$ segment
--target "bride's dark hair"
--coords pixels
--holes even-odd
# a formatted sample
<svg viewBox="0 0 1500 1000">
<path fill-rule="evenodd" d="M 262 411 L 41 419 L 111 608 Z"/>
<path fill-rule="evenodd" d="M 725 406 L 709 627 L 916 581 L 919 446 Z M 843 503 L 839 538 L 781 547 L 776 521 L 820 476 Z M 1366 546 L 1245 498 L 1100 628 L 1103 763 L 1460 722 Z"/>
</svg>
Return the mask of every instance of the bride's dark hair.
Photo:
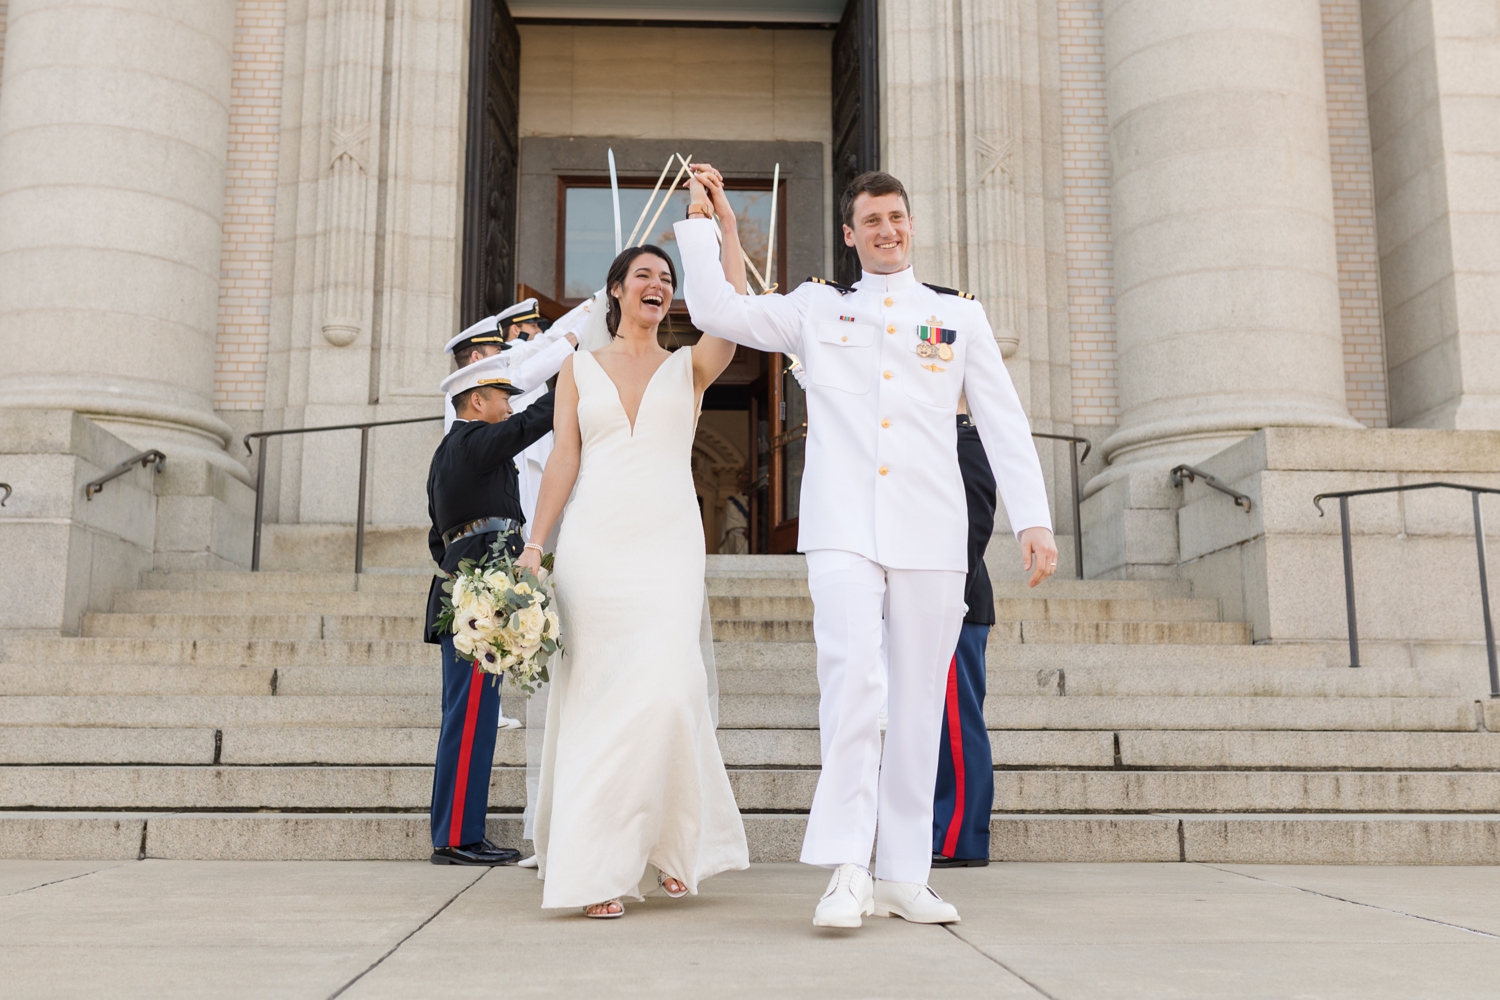
<svg viewBox="0 0 1500 1000">
<path fill-rule="evenodd" d="M 615 286 L 623 284 L 636 258 L 643 255 L 653 255 L 666 262 L 670 274 L 674 297 L 678 286 L 678 277 L 673 262 L 666 252 L 656 245 L 641 245 L 623 250 L 613 261 L 608 271 L 606 281 L 606 295 L 607 301 L 606 326 L 612 338 L 616 337 L 621 315 L 621 306 L 614 292 Z"/>
</svg>

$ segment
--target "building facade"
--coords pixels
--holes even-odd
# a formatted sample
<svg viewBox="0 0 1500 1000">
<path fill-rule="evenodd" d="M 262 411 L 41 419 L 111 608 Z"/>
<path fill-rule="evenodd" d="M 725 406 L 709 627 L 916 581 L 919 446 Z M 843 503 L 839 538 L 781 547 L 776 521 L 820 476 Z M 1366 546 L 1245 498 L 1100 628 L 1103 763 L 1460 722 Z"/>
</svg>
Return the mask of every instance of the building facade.
<svg viewBox="0 0 1500 1000">
<path fill-rule="evenodd" d="M 75 432 L 43 432 L 40 414 L 71 410 L 134 448 L 163 450 L 153 542 L 91 524 L 74 497 L 34 511 L 22 551 L 52 558 L 81 530 L 114 553 L 102 575 L 152 565 L 248 565 L 252 488 L 261 474 L 263 520 L 299 544 L 327 544 L 354 522 L 361 480 L 358 432 L 290 434 L 242 447 L 244 434 L 434 416 L 451 335 L 529 287 L 566 306 L 598 218 L 584 218 L 613 150 L 626 188 L 646 192 L 673 151 L 719 164 L 753 201 L 775 181 L 779 221 L 766 267 L 784 288 L 812 275 L 850 276 L 833 217 L 843 180 L 876 165 L 904 179 L 914 203 L 919 277 L 972 291 L 984 304 L 1036 432 L 1086 438 L 1083 545 L 1088 576 L 1188 575 L 1256 623 L 1257 638 L 1297 638 L 1274 607 L 1312 578 L 1278 576 L 1277 531 L 1330 543 L 1325 526 L 1277 525 L 1275 510 L 1196 528 L 1187 508 L 1216 498 L 1170 485 L 1171 467 L 1228 462 L 1217 474 L 1260 499 L 1284 464 L 1334 490 L 1354 476 L 1489 472 L 1500 419 L 1500 0 L 659 0 L 655 5 L 554 0 L 134 0 L 87 8 L 54 0 L 0 0 L 0 402 L 15 440 L 2 453 L 82 457 Z M 754 501 L 753 549 L 784 549 L 796 508 L 798 399 L 777 358 L 744 357 L 708 408 L 695 461 L 711 548 L 737 494 Z M 371 431 L 364 490 L 369 530 L 399 533 L 426 520 L 421 486 L 437 425 L 413 423 Z M 1068 448 L 1040 443 L 1066 553 L 1074 546 Z M 1298 432 L 1311 459 L 1251 447 Z"/>
</svg>

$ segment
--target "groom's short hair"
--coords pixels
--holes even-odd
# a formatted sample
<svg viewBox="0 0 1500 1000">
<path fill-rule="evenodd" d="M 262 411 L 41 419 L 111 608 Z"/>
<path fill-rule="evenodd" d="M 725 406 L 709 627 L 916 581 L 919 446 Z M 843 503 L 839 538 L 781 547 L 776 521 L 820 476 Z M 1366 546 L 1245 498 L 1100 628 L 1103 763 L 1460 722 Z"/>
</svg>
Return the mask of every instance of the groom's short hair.
<svg viewBox="0 0 1500 1000">
<path fill-rule="evenodd" d="M 840 207 L 843 224 L 853 228 L 853 209 L 855 201 L 860 194 L 868 194 L 876 197 L 891 194 L 899 194 L 906 205 L 908 216 L 911 212 L 910 199 L 901 181 L 889 174 L 882 171 L 868 171 L 855 177 L 842 195 Z"/>
</svg>

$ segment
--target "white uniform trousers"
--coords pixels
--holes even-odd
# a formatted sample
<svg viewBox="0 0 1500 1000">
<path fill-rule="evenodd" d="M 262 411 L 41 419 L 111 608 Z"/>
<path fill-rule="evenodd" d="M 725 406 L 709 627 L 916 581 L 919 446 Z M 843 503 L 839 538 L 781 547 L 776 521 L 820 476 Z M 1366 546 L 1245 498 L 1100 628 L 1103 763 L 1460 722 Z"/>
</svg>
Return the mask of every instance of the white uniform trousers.
<svg viewBox="0 0 1500 1000">
<path fill-rule="evenodd" d="M 932 810 L 948 667 L 961 630 L 965 573 L 957 571 L 889 569 L 862 556 L 842 550 L 817 550 L 806 553 L 817 649 L 822 769 L 808 822 L 801 861 L 829 867 L 844 863 L 868 864 L 878 828 L 876 878 L 926 884 L 931 866 Z M 889 706 L 883 758 L 878 718 L 889 684 Z M 889 646 L 888 680 L 881 653 L 884 612 Z"/>
</svg>

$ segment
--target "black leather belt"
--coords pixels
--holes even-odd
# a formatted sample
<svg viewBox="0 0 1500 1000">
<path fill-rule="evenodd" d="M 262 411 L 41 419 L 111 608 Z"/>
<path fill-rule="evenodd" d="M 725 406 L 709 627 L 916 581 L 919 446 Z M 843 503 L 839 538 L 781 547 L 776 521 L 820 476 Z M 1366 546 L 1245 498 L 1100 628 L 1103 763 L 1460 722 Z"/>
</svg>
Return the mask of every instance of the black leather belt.
<svg viewBox="0 0 1500 1000">
<path fill-rule="evenodd" d="M 494 531 L 503 534 L 518 531 L 523 523 L 513 519 L 494 517 L 488 517 L 475 520 L 455 527 L 444 533 L 442 538 L 445 548 L 450 547 L 457 541 L 467 536 Z"/>
</svg>

